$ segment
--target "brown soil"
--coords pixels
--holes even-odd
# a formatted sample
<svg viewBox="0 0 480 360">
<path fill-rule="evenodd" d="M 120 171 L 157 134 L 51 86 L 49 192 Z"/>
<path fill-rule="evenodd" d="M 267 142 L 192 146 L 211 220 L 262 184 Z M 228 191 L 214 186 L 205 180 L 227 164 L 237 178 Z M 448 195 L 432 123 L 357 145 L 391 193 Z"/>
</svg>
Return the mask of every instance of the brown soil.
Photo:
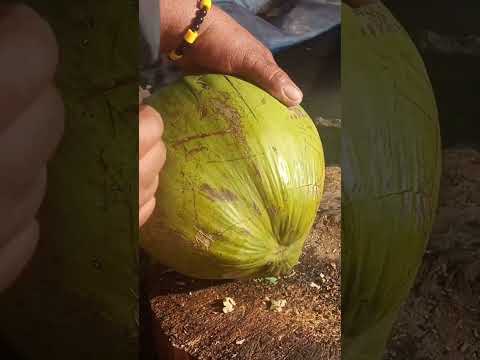
<svg viewBox="0 0 480 360">
<path fill-rule="evenodd" d="M 303 360 L 340 359 L 340 275 L 341 211 L 340 197 L 341 189 L 341 175 L 338 167 L 327 168 L 325 193 L 315 226 L 307 243 L 300 263 L 291 274 L 270 283 L 267 279 L 220 282 L 194 280 L 158 267 L 150 274 L 150 302 L 153 315 L 153 324 L 160 359 L 203 359 L 214 360 L 227 359 L 250 360 Z M 236 303 L 234 311 L 226 314 L 222 312 L 222 300 L 230 296 Z M 273 300 L 287 300 L 282 312 L 271 311 L 270 307 Z"/>
<path fill-rule="evenodd" d="M 429 360 L 480 359 L 480 207 L 480 153 L 475 150 L 449 150 L 444 153 L 443 175 L 438 216 L 415 286 L 408 300 L 404 306 L 394 329 L 385 359 L 392 360 L 416 359 Z"/>
</svg>

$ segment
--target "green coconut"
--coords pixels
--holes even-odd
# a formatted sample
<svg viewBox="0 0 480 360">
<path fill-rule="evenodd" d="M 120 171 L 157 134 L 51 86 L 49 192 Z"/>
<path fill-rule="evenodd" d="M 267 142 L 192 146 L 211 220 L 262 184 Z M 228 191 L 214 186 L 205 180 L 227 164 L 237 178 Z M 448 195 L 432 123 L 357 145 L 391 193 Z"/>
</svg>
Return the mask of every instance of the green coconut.
<svg viewBox="0 0 480 360">
<path fill-rule="evenodd" d="M 343 356 L 347 359 L 381 359 L 399 308 L 406 298 L 414 282 L 431 230 L 437 205 L 441 164 L 441 146 L 437 110 L 431 85 L 422 59 L 406 32 L 380 2 L 354 10 L 343 4 L 342 27 L 342 81 L 344 126 L 342 130 L 342 178 L 343 182 L 342 203 L 342 312 Z"/>
<path fill-rule="evenodd" d="M 161 113 L 165 123 L 164 139 L 167 147 L 167 163 L 160 177 L 156 208 L 151 218 L 141 231 L 141 246 L 156 260 L 186 275 L 198 278 L 220 279 L 283 274 L 297 264 L 305 241 L 314 222 L 323 190 L 324 178 L 324 153 L 318 132 L 312 120 L 300 106 L 288 108 L 256 86 L 233 77 L 218 75 L 188 76 L 176 83 L 160 90 L 149 99 L 149 103 Z"/>
</svg>

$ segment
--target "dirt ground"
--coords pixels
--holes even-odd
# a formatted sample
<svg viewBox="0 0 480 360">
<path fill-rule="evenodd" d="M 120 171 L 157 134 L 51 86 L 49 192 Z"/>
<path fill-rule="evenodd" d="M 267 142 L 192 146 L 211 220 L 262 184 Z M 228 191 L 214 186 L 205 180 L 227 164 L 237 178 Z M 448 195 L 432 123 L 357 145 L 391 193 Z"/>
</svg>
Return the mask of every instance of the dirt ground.
<svg viewBox="0 0 480 360">
<path fill-rule="evenodd" d="M 341 211 L 340 197 L 341 189 L 341 175 L 339 167 L 331 167 L 327 169 L 325 193 L 316 223 L 308 240 L 299 265 L 286 277 L 224 282 L 201 281 L 190 279 L 172 272 L 164 273 L 160 271 L 152 274 L 150 298 L 153 315 L 153 327 L 160 342 L 159 351 L 166 358 L 175 352 L 171 344 L 192 357 L 170 357 L 174 359 L 216 360 L 225 359 L 252 360 L 321 360 L 331 360 L 340 359 L 341 318 L 340 309 L 340 273 Z M 222 300 L 229 296 L 236 302 L 235 311 L 226 314 L 222 313 Z M 271 310 L 272 301 L 286 300 L 283 311 Z"/>
<path fill-rule="evenodd" d="M 404 306 L 394 329 L 385 360 L 392 360 L 473 360 L 480 359 L 480 168 L 480 152 L 469 149 L 459 149 L 444 151 L 443 172 L 438 217 L 414 288 L 408 300 Z"/>
</svg>

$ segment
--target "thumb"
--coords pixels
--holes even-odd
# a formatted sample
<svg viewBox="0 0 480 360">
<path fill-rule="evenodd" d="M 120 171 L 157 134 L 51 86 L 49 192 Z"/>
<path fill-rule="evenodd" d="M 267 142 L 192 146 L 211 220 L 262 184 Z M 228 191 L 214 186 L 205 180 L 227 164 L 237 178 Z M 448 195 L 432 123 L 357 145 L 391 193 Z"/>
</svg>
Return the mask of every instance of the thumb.
<svg viewBox="0 0 480 360">
<path fill-rule="evenodd" d="M 238 68 L 233 70 L 237 75 L 259 86 L 283 103 L 287 106 L 294 106 L 300 104 L 303 98 L 303 93 L 290 78 L 285 71 L 282 70 L 274 60 L 272 56 L 263 56 L 260 54 L 257 53 L 248 55 L 247 54 L 239 64 Z"/>
</svg>

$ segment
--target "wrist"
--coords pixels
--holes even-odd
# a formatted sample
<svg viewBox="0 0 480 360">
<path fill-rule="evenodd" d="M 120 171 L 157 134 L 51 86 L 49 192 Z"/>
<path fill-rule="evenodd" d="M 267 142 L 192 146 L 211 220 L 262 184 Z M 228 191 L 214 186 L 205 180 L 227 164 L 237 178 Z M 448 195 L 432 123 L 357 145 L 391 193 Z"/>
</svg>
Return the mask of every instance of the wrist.
<svg viewBox="0 0 480 360">
<path fill-rule="evenodd" d="M 161 53 L 168 53 L 180 45 L 186 32 L 189 28 L 198 10 L 198 0 L 165 0 L 160 2 L 161 37 Z M 215 10 L 213 6 L 211 10 L 207 15 L 199 31 L 200 35 L 208 27 L 211 22 L 212 12 Z"/>
</svg>

